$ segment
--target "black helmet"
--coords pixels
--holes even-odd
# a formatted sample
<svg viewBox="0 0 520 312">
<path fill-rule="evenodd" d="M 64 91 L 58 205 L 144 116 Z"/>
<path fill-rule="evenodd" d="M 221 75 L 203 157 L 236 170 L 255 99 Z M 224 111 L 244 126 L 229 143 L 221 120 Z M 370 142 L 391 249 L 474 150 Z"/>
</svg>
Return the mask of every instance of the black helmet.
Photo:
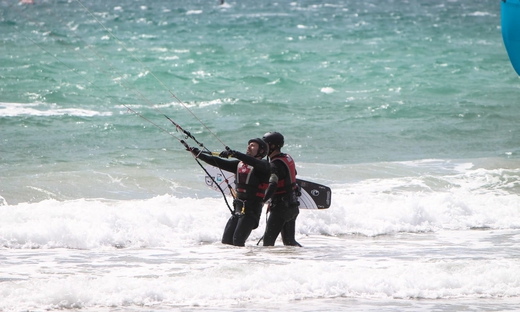
<svg viewBox="0 0 520 312">
<path fill-rule="evenodd" d="M 274 145 L 275 147 L 276 148 L 274 149 L 283 147 L 284 143 L 284 138 L 282 134 L 278 132 L 269 132 L 265 134 L 264 133 L 263 139 L 269 146 Z"/>
<path fill-rule="evenodd" d="M 249 144 L 252 142 L 254 142 L 258 144 L 259 146 L 258 152 L 256 156 L 255 157 L 263 158 L 264 157 L 267 155 L 269 148 L 269 147 L 265 141 L 263 139 L 259 138 L 253 138 L 248 141 L 248 145 Z"/>
</svg>

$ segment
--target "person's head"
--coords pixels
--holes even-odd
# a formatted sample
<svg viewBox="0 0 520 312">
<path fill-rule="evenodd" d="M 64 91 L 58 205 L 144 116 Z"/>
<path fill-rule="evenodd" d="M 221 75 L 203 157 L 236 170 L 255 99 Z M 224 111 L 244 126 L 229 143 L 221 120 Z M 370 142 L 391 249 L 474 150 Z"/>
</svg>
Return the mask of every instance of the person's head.
<svg viewBox="0 0 520 312">
<path fill-rule="evenodd" d="M 276 151 L 280 151 L 284 144 L 284 138 L 282 134 L 278 132 L 269 132 L 265 134 L 264 133 L 263 139 L 268 145 L 269 146 L 269 150 L 268 154 L 270 155 L 274 152 Z"/>
<path fill-rule="evenodd" d="M 247 155 L 255 157 L 260 159 L 266 156 L 268 152 L 268 148 L 269 149 L 267 144 L 263 139 L 259 138 L 253 138 L 248 141 L 248 145 L 246 153 Z"/>
</svg>

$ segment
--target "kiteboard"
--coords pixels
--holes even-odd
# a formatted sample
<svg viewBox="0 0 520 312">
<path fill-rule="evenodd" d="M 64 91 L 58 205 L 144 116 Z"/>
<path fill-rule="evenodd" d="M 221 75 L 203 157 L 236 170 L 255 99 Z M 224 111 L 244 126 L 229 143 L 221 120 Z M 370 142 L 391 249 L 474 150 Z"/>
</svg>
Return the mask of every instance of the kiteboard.
<svg viewBox="0 0 520 312">
<path fill-rule="evenodd" d="M 520 0 L 502 0 L 501 5 L 501 25 L 503 41 L 512 65 L 517 74 L 520 75 Z"/>
<path fill-rule="evenodd" d="M 298 199 L 300 203 L 299 209 L 326 209 L 330 207 L 331 201 L 331 190 L 329 187 L 313 182 L 300 179 L 297 179 L 297 183 L 300 187 L 301 191 L 301 195 Z M 231 189 L 234 189 L 235 185 L 235 174 L 230 172 L 225 171 L 213 166 L 205 166 L 206 170 L 212 176 L 205 175 L 205 182 L 207 186 L 216 191 L 220 191 L 220 188 L 227 195 L 231 195 Z"/>
</svg>

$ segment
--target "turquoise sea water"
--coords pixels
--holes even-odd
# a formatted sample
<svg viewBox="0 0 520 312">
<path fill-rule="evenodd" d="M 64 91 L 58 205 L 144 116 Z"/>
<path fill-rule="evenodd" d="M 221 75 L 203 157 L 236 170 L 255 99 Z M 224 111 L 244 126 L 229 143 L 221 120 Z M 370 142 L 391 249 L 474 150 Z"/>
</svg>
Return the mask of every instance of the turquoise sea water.
<svg viewBox="0 0 520 312">
<path fill-rule="evenodd" d="M 286 135 L 286 150 L 305 163 L 349 164 L 429 159 L 518 158 L 520 138 L 518 111 L 519 78 L 511 69 L 501 37 L 499 8 L 494 1 L 385 1 L 321 1 L 279 2 L 251 1 L 229 2 L 222 6 L 216 1 L 135 1 L 125 4 L 109 1 L 39 1 L 34 5 L 20 5 L 13 1 L 2 1 L 1 92 L 2 158 L 3 196 L 13 203 L 32 199 L 10 195 L 6 185 L 27 177 L 26 173 L 47 173 L 50 165 L 53 171 L 117 170 L 134 166 L 181 170 L 192 165 L 192 159 L 180 153 L 182 145 L 149 122 L 131 113 L 124 105 L 129 106 L 167 131 L 176 130 L 162 114 L 166 114 L 213 150 L 220 150 L 226 145 L 242 150 L 245 141 L 274 129 Z"/>
<path fill-rule="evenodd" d="M 39 310 L 83 307 L 91 310 L 195 307 L 228 309 L 285 310 L 305 307 L 310 311 L 331 310 L 373 311 L 482 310 L 515 310 L 520 293 L 519 260 L 520 224 L 520 80 L 510 63 L 502 41 L 499 0 L 395 1 L 262 1 L 174 0 L 93 1 L 35 0 L 34 4 L 0 0 L 0 248 L 5 255 L 0 260 L 0 310 Z M 305 247 L 302 252 L 282 247 L 272 250 L 253 247 L 262 234 L 262 226 L 253 233 L 245 251 L 223 247 L 218 241 L 229 213 L 220 195 L 205 187 L 203 172 L 178 141 L 185 138 L 164 115 L 168 116 L 212 150 L 245 149 L 247 140 L 277 130 L 287 138 L 284 150 L 296 159 L 300 177 L 331 186 L 333 204 L 327 211 L 301 211 L 296 237 Z M 238 282 L 246 271 L 256 290 Z M 245 257 L 253 260 L 252 269 L 239 260 Z M 307 271 L 307 280 L 296 272 Z M 294 292 L 280 286 L 290 284 Z"/>
</svg>

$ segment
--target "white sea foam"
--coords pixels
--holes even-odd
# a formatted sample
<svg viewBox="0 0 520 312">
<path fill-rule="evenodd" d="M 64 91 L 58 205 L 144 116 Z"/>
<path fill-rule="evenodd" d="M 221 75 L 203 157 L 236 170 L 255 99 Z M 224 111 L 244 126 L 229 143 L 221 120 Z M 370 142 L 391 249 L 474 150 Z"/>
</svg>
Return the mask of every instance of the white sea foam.
<svg viewBox="0 0 520 312">
<path fill-rule="evenodd" d="M 111 116 L 113 112 L 103 112 L 79 108 L 59 108 L 57 105 L 40 103 L 30 103 L 26 104 L 20 103 L 0 103 L 0 116 L 4 117 L 27 116 L 65 116 L 63 115 L 83 117 L 104 116 Z"/>
<path fill-rule="evenodd" d="M 372 237 L 403 232 L 410 233 L 435 232 L 442 230 L 466 230 L 474 228 L 503 229 L 520 229 L 520 199 L 517 193 L 519 183 L 517 171 L 476 169 L 454 175 L 378 178 L 330 185 L 333 191 L 331 208 L 319 211 L 301 210 L 297 230 L 300 236 L 313 235 L 329 235 L 336 236 L 357 234 Z M 217 197 L 186 198 L 189 192 L 206 193 L 187 189 L 181 198 L 165 195 L 145 200 L 120 200 L 112 201 L 89 199 L 66 201 L 47 200 L 37 203 L 22 203 L 12 206 L 7 205 L 1 206 L 0 231 L 4 240 L 2 244 L 10 248 L 57 247 L 89 249 L 110 246 L 165 247 L 173 241 L 185 243 L 218 242 L 228 212 L 222 200 Z M 125 179 L 127 185 L 110 184 L 112 194 L 120 187 L 128 193 L 130 180 Z M 261 236 L 261 232 L 252 235 L 253 241 Z M 142 190 L 144 184 L 139 182 L 138 190 Z M 95 191 L 93 184 L 89 189 L 90 194 Z M 51 193 L 47 193 L 48 198 L 56 197 Z M 61 182 L 64 177 L 56 176 Z M 76 193 L 79 188 L 72 188 Z M 265 220 L 261 220 L 262 227 Z"/>
<path fill-rule="evenodd" d="M 333 88 L 329 87 L 324 87 L 319 90 L 323 93 L 330 94 L 336 91 Z"/>
<path fill-rule="evenodd" d="M 448 198 L 411 198 L 382 195 L 375 199 L 345 191 L 336 193 L 333 207 L 323 211 L 301 211 L 298 221 L 297 238 L 305 247 L 256 247 L 265 225 L 254 231 L 245 248 L 223 246 L 218 242 L 228 214 L 220 199 L 180 199 L 169 196 L 161 196 L 148 200 L 121 201 L 83 200 L 60 202 L 50 200 L 39 203 L 0 207 L 0 234 L 3 258 L 0 268 L 0 309 L 4 311 L 44 309 L 83 308 L 92 309 L 108 307 L 124 309 L 189 307 L 230 309 L 234 307 L 271 307 L 272 302 L 285 309 L 301 307 L 326 298 L 358 300 L 370 307 L 376 301 L 394 307 L 402 300 L 471 300 L 515 298 L 520 297 L 520 264 L 510 253 L 520 241 L 518 226 L 518 199 L 502 200 L 487 204 L 510 207 L 485 212 L 479 207 L 460 209 L 447 203 L 453 202 Z M 466 231 L 468 225 L 480 224 L 477 217 L 484 215 L 489 219 L 502 220 L 500 227 L 517 229 Z M 371 307 L 366 309 L 357 306 L 356 311 L 373 311 Z M 350 311 L 347 304 L 341 304 L 339 309 Z"/>
</svg>

